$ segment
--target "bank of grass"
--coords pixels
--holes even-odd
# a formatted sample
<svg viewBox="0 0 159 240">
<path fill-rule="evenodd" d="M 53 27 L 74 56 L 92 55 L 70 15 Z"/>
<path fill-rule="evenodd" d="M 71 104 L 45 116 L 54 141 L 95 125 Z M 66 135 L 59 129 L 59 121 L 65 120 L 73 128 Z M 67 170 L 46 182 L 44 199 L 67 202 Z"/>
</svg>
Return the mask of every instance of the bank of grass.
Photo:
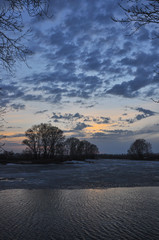
<svg viewBox="0 0 159 240">
<path fill-rule="evenodd" d="M 20 154 L 18 153 L 14 154 L 13 152 L 9 153 L 10 152 L 6 152 L 2 154 L 0 154 L 0 163 L 3 164 L 11 163 L 20 164 L 45 164 L 54 163 L 58 164 L 62 163 L 66 161 L 70 161 L 71 162 L 73 160 L 81 161 L 85 161 L 87 159 L 98 159 L 98 155 L 75 155 L 71 156 L 67 155 L 58 155 L 48 159 L 46 158 L 42 158 L 36 159 L 32 156 L 34 155 L 26 154 Z"/>
<path fill-rule="evenodd" d="M 3 164 L 11 163 L 20 164 L 47 164 L 54 163 L 58 164 L 62 163 L 66 161 L 70 161 L 71 162 L 73 160 L 81 161 L 85 161 L 87 159 L 97 159 L 95 160 L 102 159 L 110 159 L 129 160 L 135 160 L 144 161 L 142 160 L 149 161 L 159 161 L 159 154 L 153 154 L 145 155 L 139 158 L 139 157 L 126 154 L 110 154 L 84 155 L 75 155 L 71 156 L 67 155 L 58 155 L 48 159 L 43 158 L 37 159 L 34 158 L 33 155 L 29 154 L 17 153 L 9 152 L 5 152 L 0 154 L 0 163 Z"/>
</svg>

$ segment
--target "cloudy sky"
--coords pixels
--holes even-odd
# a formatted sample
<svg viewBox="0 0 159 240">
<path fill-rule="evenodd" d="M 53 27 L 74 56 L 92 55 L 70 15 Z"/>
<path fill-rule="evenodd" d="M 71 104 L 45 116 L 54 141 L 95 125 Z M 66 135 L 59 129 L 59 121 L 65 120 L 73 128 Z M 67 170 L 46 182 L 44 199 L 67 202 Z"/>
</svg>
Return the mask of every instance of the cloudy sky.
<svg viewBox="0 0 159 240">
<path fill-rule="evenodd" d="M 159 39 L 154 37 L 157 30 L 152 26 L 144 27 L 140 30 L 134 33 L 132 28 L 113 22 L 111 18 L 113 16 L 121 18 L 123 13 L 118 4 L 118 0 L 105 1 L 105 0 L 55 0 L 51 2 L 49 10 L 53 17 L 40 19 L 38 18 L 29 18 L 25 17 L 25 25 L 26 29 L 31 27 L 32 30 L 25 40 L 25 43 L 34 54 L 27 56 L 27 66 L 23 63 L 17 62 L 15 66 L 15 70 L 14 74 L 7 73 L 5 69 L 1 68 L 1 79 L 0 86 L 3 90 L 1 102 L 2 106 L 6 107 L 5 121 L 2 131 L 6 136 L 5 143 L 5 149 L 20 152 L 24 147 L 21 143 L 24 138 L 24 132 L 34 124 L 49 123 L 62 129 L 67 137 L 72 136 L 87 140 L 97 145 L 101 153 L 126 153 L 131 143 L 138 138 L 144 138 L 152 144 L 152 148 L 154 152 L 158 152 L 159 132 L 159 104 L 153 102 L 151 98 L 158 100 L 159 96 L 159 82 L 157 73 L 159 58 L 158 49 L 159 43 Z"/>
</svg>

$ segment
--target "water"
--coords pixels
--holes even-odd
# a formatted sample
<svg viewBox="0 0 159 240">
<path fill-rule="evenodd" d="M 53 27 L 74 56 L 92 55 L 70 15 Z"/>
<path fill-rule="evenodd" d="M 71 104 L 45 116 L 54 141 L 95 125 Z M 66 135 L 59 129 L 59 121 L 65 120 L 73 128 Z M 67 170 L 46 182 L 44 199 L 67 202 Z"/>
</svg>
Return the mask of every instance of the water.
<svg viewBox="0 0 159 240">
<path fill-rule="evenodd" d="M 90 162 L 75 162 L 74 164 L 28 165 L 0 165 L 0 240 L 49 240 L 53 239 L 58 240 L 90 239 L 119 240 L 155 240 L 159 239 L 159 162 L 116 160 L 99 160 Z"/>
<path fill-rule="evenodd" d="M 155 240 L 159 239 L 159 187 L 139 187 L 137 188 L 121 188 L 99 189 L 63 190 L 52 190 L 48 189 L 34 190 L 19 189 L 15 190 L 5 190 L 0 192 L 0 239 L 3 240 L 37 240 L 54 239 L 58 240 L 67 239 L 65 240 L 84 239 L 88 240 L 90 239 L 127 240 L 131 239 L 138 240 Z"/>
<path fill-rule="evenodd" d="M 123 187 L 146 186 L 159 186 L 159 162 L 138 161 L 118 160 L 96 160 L 91 163 L 87 162 L 77 162 L 74 164 L 66 164 L 37 165 L 0 165 L 0 190 L 11 189 L 49 189 L 47 188 L 56 189 L 81 189 L 98 188 Z"/>
</svg>

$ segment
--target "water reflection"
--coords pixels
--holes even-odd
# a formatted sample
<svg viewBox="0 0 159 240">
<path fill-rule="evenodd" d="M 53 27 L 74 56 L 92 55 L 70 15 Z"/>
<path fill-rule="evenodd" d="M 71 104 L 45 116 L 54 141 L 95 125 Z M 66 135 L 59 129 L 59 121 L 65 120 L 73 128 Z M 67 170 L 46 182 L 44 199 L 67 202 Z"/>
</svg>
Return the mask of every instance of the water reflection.
<svg viewBox="0 0 159 240">
<path fill-rule="evenodd" d="M 159 187 L 149 187 L 143 188 L 139 188 L 119 188 L 100 190 L 102 189 L 72 190 L 51 190 L 47 189 L 43 190 L 6 190 L 0 192 L 0 239 L 7 240 L 43 239 L 100 239 L 141 239 L 157 240 L 159 236 Z"/>
</svg>

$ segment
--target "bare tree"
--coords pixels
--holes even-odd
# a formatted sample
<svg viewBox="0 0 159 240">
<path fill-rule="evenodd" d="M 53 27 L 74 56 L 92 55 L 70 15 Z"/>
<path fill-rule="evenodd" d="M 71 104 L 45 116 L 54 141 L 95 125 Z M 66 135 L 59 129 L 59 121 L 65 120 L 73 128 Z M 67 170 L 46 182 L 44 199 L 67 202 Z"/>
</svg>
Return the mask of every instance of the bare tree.
<svg viewBox="0 0 159 240">
<path fill-rule="evenodd" d="M 27 13 L 30 17 L 41 16 L 47 15 L 48 11 L 49 4 L 49 0 L 3 0 L 0 4 L 0 65 L 11 71 L 16 61 L 19 60 L 25 62 L 26 62 L 26 56 L 27 54 L 31 54 L 31 51 L 24 45 L 22 41 L 26 35 L 30 30 L 31 29 L 25 30 L 24 29 L 24 23 L 23 16 L 27 11 Z"/>
<path fill-rule="evenodd" d="M 159 23 L 159 1 L 157 0 L 127 0 L 125 6 L 123 5 L 125 4 L 119 4 L 125 15 L 123 18 L 113 18 L 113 20 L 117 22 L 129 24 L 133 24 L 135 31 L 142 27 L 143 26 L 150 24 L 153 24 L 158 25 Z"/>
<path fill-rule="evenodd" d="M 4 143 L 3 141 L 5 137 L 1 132 L 2 132 L 1 128 L 2 130 L 3 125 L 0 125 L 0 152 L 4 151 L 4 148 L 3 148 L 5 144 Z M 2 114 L 2 111 L 4 109 L 0 110 L 0 122 L 3 121 L 2 116 L 3 112 Z"/>
<path fill-rule="evenodd" d="M 0 152 L 4 150 L 3 148 L 4 144 L 2 141 L 5 137 L 2 133 L 3 125 L 5 121 L 4 120 L 4 115 L 6 111 L 5 107 L 0 107 Z M 0 100 L 1 98 L 1 88 L 0 90 Z"/>
<path fill-rule="evenodd" d="M 137 139 L 130 147 L 130 149 L 128 151 L 128 156 L 129 154 L 132 158 L 139 159 L 143 159 L 145 155 L 147 157 L 151 152 L 151 144 L 145 140 L 143 139 Z"/>
<path fill-rule="evenodd" d="M 111 18 L 116 22 L 126 24 L 129 29 L 131 29 L 131 34 L 132 34 L 137 31 L 144 26 L 148 25 L 153 24 L 158 31 L 159 17 L 159 0 L 127 0 L 125 6 L 124 3 L 119 5 L 121 9 L 122 9 L 124 13 L 124 17 L 122 18 Z M 159 38 L 159 35 L 156 30 L 155 32 L 154 30 L 153 35 L 154 33 L 153 38 Z M 152 97 L 152 99 L 155 103 L 159 103 L 159 100 L 154 100 Z M 156 71 L 156 74 L 158 74 L 158 71 Z M 133 30 L 132 28 L 133 25 Z"/>
<path fill-rule="evenodd" d="M 78 150 L 80 142 L 80 140 L 76 138 L 72 137 L 70 138 L 68 138 L 65 142 L 65 146 L 67 155 L 74 156 L 78 154 Z"/>
<path fill-rule="evenodd" d="M 99 153 L 97 146 L 85 140 L 81 141 L 79 139 L 72 137 L 70 138 L 68 138 L 65 142 L 65 146 L 67 154 L 71 156 L 72 157 L 91 156 L 93 156 Z"/>
<path fill-rule="evenodd" d="M 80 155 L 84 155 L 88 156 L 91 155 L 95 155 L 99 153 L 99 151 L 96 145 L 92 144 L 89 142 L 85 140 L 82 141 L 81 140 L 78 148 L 78 151 Z"/>
<path fill-rule="evenodd" d="M 62 154 L 63 148 L 62 150 L 63 146 L 64 138 L 63 131 L 56 127 L 51 125 L 52 124 L 46 124 L 42 123 L 38 125 L 35 125 L 31 128 L 26 131 L 25 134 L 27 138 L 28 139 L 23 140 L 23 144 L 27 146 L 27 147 L 34 156 L 35 159 L 46 158 L 44 159 L 54 158 L 55 155 L 59 155 L 60 151 Z"/>
<path fill-rule="evenodd" d="M 24 45 L 23 40 L 27 34 L 31 29 L 24 30 L 25 26 L 24 25 L 23 16 L 25 12 L 31 17 L 41 16 L 42 17 L 48 13 L 49 0 L 1 0 L 0 3 L 0 66 L 12 72 L 14 64 L 18 60 L 22 61 L 26 63 L 26 58 L 27 54 L 31 54 L 31 51 Z M 4 111 L 3 107 L 0 105 L 0 131 L 1 133 L 3 119 Z M 0 132 L 0 140 L 4 137 Z M 0 149 L 2 149 L 3 145 L 1 142 Z"/>
</svg>

